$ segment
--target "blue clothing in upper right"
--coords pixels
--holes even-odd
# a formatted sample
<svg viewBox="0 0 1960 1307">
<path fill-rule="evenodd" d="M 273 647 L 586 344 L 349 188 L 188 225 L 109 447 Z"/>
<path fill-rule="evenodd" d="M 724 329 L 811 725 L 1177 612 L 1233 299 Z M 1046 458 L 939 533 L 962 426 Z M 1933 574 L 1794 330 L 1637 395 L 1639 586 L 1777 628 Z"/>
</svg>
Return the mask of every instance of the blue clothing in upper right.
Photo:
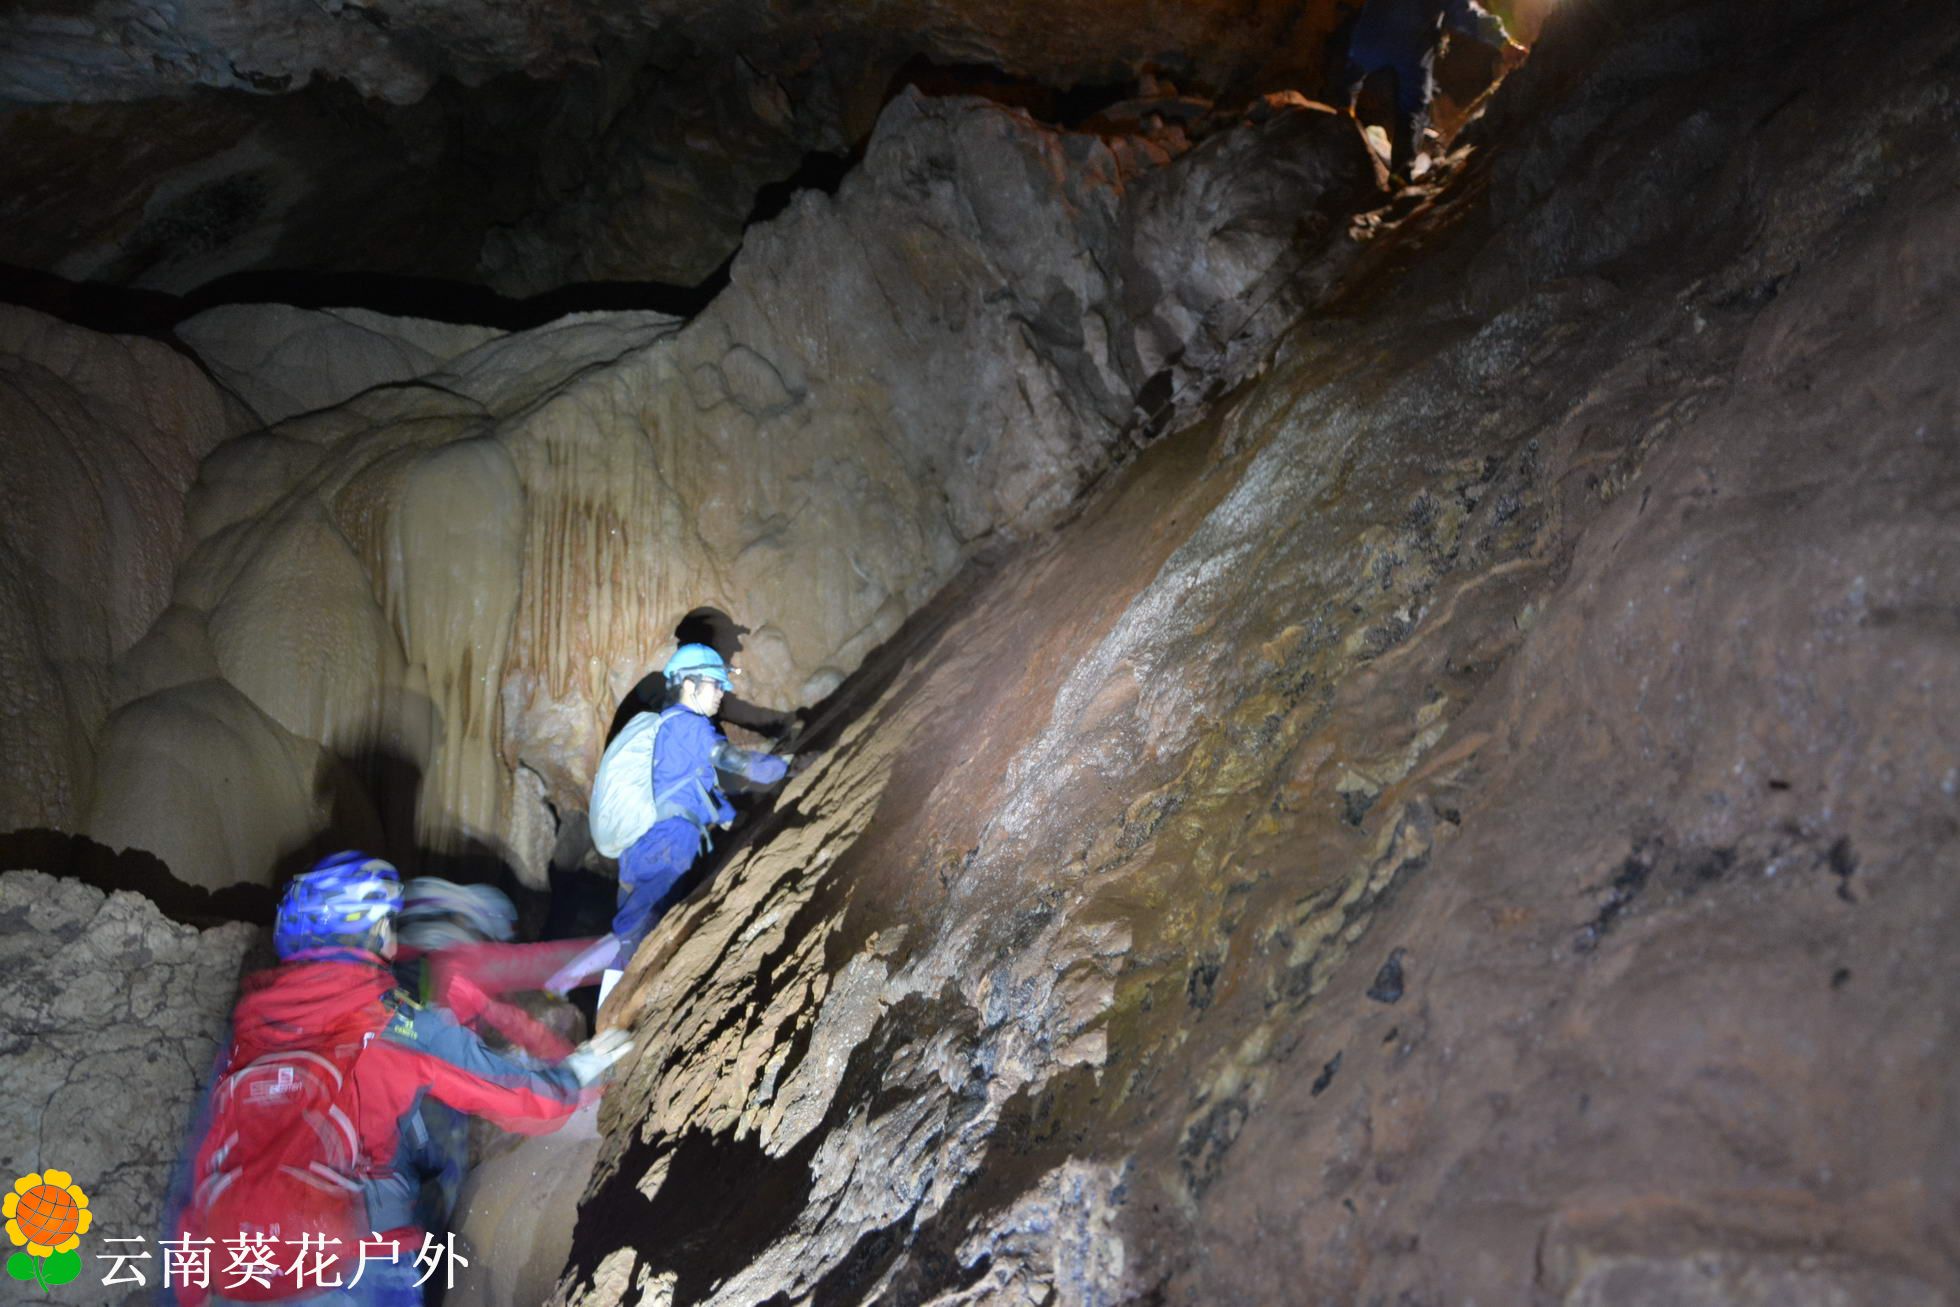
<svg viewBox="0 0 1960 1307">
<path fill-rule="evenodd" d="M 662 816 L 684 815 L 703 828 L 732 820 L 735 812 L 718 785 L 717 768 L 765 785 L 781 780 L 787 772 L 787 763 L 774 755 L 737 748 L 730 744 L 710 719 L 682 705 L 665 709 L 654 745 L 652 791 Z M 675 815 L 668 805 L 677 806 L 681 811 Z"/>
<path fill-rule="evenodd" d="M 1364 71 L 1412 63 L 1434 51 L 1445 29 L 1496 46 L 1503 46 L 1510 38 L 1502 21 L 1471 0 L 1369 0 L 1358 16 L 1350 34 L 1349 61 Z"/>
<path fill-rule="evenodd" d="M 1350 34 L 1348 61 L 1351 82 L 1357 82 L 1376 69 L 1391 68 L 1397 71 L 1397 111 L 1407 116 L 1425 108 L 1432 93 L 1428 67 L 1445 29 L 1501 48 L 1510 38 L 1502 21 L 1470 0 L 1369 0 L 1358 16 Z"/>
<path fill-rule="evenodd" d="M 622 964 L 657 921 L 667 895 L 708 845 L 707 828 L 731 821 L 736 813 L 718 784 L 717 767 L 767 785 L 783 779 L 788 765 L 781 757 L 732 747 L 709 718 L 678 704 L 665 710 L 653 746 L 652 791 L 662 816 L 620 855 L 620 902 L 611 933 L 621 941 L 618 959 Z"/>
</svg>

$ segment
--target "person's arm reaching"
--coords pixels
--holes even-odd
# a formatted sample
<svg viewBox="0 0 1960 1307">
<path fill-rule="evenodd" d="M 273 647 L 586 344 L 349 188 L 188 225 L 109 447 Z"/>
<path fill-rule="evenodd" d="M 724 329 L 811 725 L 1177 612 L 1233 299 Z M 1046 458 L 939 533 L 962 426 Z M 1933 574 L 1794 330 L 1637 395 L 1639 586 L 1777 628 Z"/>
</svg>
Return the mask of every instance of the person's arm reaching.
<svg viewBox="0 0 1960 1307">
<path fill-rule="evenodd" d="M 465 1027 L 494 1029 L 527 1055 L 548 1061 L 559 1061 L 573 1049 L 571 1043 L 516 1005 L 491 997 L 472 981 L 461 974 L 448 976 L 439 997 L 439 1005 L 445 1008 Z"/>
<path fill-rule="evenodd" d="M 491 1051 L 478 1037 L 437 1008 L 402 1007 L 362 1056 L 381 1061 L 389 1074 L 400 1074 L 428 1087 L 431 1096 L 464 1112 L 485 1116 L 505 1128 L 524 1133 L 545 1133 L 555 1128 L 595 1092 L 587 1088 L 589 1067 L 571 1060 L 551 1065 L 529 1065 Z"/>
<path fill-rule="evenodd" d="M 789 760 L 771 753 L 742 749 L 722 739 L 716 746 L 712 756 L 714 766 L 719 770 L 738 775 L 755 784 L 768 785 L 782 780 L 789 771 Z"/>
</svg>

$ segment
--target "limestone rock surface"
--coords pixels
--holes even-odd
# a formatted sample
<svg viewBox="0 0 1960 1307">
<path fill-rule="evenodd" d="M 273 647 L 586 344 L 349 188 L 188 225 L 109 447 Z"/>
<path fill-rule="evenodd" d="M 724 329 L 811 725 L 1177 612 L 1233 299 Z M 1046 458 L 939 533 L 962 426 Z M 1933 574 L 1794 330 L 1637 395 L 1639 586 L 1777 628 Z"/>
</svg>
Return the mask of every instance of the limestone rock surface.
<svg viewBox="0 0 1960 1307">
<path fill-rule="evenodd" d="M 304 310 L 279 305 L 241 306 L 213 308 L 179 324 L 173 331 L 220 380 L 244 401 L 265 426 L 297 415 L 338 405 L 375 386 L 408 381 L 432 373 L 445 364 L 504 333 L 491 328 L 389 317 L 362 309 Z"/>
<path fill-rule="evenodd" d="M 1352 287 L 1344 315 L 1303 325 L 1225 412 L 1152 448 L 1062 531 L 979 568 L 879 654 L 807 742 L 822 752 L 698 893 L 648 938 L 601 1020 L 632 1028 L 639 1052 L 600 1113 L 604 1135 L 558 1304 L 831 1302 L 1944 1303 L 1960 1292 L 1951 1228 L 1960 1150 L 1952 1066 L 1960 731 L 1946 706 L 1960 693 L 1960 461 L 1952 358 L 1960 342 L 1948 144 L 1955 121 L 1955 14 L 1923 5 L 1852 31 L 1809 10 L 1701 3 L 1642 26 L 1588 10 L 1553 16 L 1546 40 L 1573 40 L 1576 120 L 1549 111 L 1525 141 L 1535 165 L 1417 213 L 1384 241 L 1439 242 L 1416 273 Z M 1554 278 L 1523 269 L 1508 224 L 1562 225 L 1571 197 L 1606 196 L 1611 175 L 1635 187 L 1624 229 L 1560 251 Z M 1796 112 L 1791 89 L 1845 68 L 1892 70 L 1828 111 Z"/>
<path fill-rule="evenodd" d="M 97 739 L 112 701 L 111 664 L 138 641 L 165 609 L 183 537 L 182 504 L 201 457 L 249 421 L 189 360 L 152 341 L 95 334 L 25 309 L 0 307 L 0 587 L 0 677 L 8 688 L 0 715 L 0 831 L 32 826 L 74 829 L 91 793 Z"/>
<path fill-rule="evenodd" d="M 1332 5 L 1311 9 L 1264 0 L 1252 5 L 1195 4 L 1138 15 L 1130 6 L 1104 3 L 1073 6 L 1062 12 L 1025 0 L 979 5 L 945 4 L 879 21 L 847 3 L 778 11 L 737 0 L 679 0 L 650 6 L 603 0 L 557 5 L 531 0 L 486 12 L 479 6 L 430 0 L 389 16 L 356 5 L 323 7 L 282 0 L 243 9 L 210 0 L 196 0 L 159 10 L 120 0 L 83 17 L 47 0 L 12 7 L 1 29 L 11 53 L 0 95 L 17 104 L 142 99 L 198 86 L 277 94 L 324 74 L 350 83 L 365 95 L 398 102 L 418 100 L 444 75 L 470 85 L 507 72 L 544 78 L 636 42 L 730 52 L 742 50 L 765 68 L 823 55 L 811 47 L 820 35 L 862 57 L 883 47 L 948 62 L 986 65 L 1067 85 L 1112 67 L 1173 55 L 1190 71 L 1212 84 L 1259 70 L 1318 65 L 1318 44 L 1336 17 Z"/>
<path fill-rule="evenodd" d="M 1144 77 L 1174 79 L 1234 102 L 1283 86 L 1316 93 L 1328 36 L 1342 13 L 1334 0 L 1136 6 L 1102 0 L 1059 8 L 1022 1 L 871 7 L 837 2 L 789 7 L 741 1 L 528 0 L 495 6 L 428 0 L 407 4 L 109 0 L 79 9 L 61 0 L 22 0 L 0 12 L 0 210 L 13 234 L 11 262 L 61 276 L 188 293 L 234 273 L 301 271 L 451 278 L 526 296 L 596 281 L 701 285 L 742 245 L 746 226 L 780 206 L 779 189 L 810 184 L 805 159 L 860 151 L 880 112 L 901 86 L 988 90 L 1080 118 L 1071 103 L 1109 101 Z"/>
<path fill-rule="evenodd" d="M 127 891 L 111 894 L 30 871 L 0 872 L 0 1075 L 7 1111 L 0 1163 L 9 1178 L 51 1167 L 69 1172 L 89 1198 L 94 1224 L 82 1241 L 83 1275 L 58 1291 L 61 1301 L 90 1306 L 148 1304 L 159 1281 L 156 1242 L 164 1220 L 164 1203 L 197 1103 L 213 1072 L 246 951 L 261 933 L 241 923 L 201 930 L 165 919 L 144 897 Z M 130 1263 L 147 1274 L 147 1287 L 102 1287 L 109 1264 L 96 1258 L 115 1251 L 147 1252 L 150 1260 Z M 109 1238 L 143 1241 L 110 1246 Z"/>
<path fill-rule="evenodd" d="M 470 1250 L 471 1267 L 459 1272 L 444 1302 L 457 1307 L 513 1307 L 546 1301 L 555 1286 L 558 1270 L 568 1256 L 577 1203 L 599 1149 L 595 1104 L 578 1112 L 563 1128 L 549 1135 L 508 1139 L 508 1146 L 473 1167 L 462 1188 L 452 1226 Z"/>
<path fill-rule="evenodd" d="M 239 307 L 194 318 L 184 336 L 224 382 L 276 423 L 214 451 L 186 508 L 193 539 L 166 622 L 124 661 L 110 739 L 119 758 L 89 802 L 97 838 L 133 841 L 142 828 L 178 875 L 211 885 L 258 878 L 347 808 L 345 778 L 395 759 L 420 812 L 413 839 L 432 850 L 493 850 L 541 885 L 553 812 L 582 811 L 607 724 L 640 679 L 666 659 L 680 618 L 710 604 L 746 626 L 744 699 L 777 711 L 815 703 L 937 591 L 977 546 L 1043 529 L 1165 420 L 1249 372 L 1290 311 L 1320 295 L 1353 252 L 1340 224 L 1366 174 L 1351 130 L 1323 110 L 1289 106 L 1192 145 L 1180 135 L 1111 138 L 1060 131 L 989 102 L 902 95 L 888 110 L 862 164 L 834 197 L 811 193 L 752 237 L 724 294 L 688 324 L 651 314 L 580 314 L 525 333 L 479 333 L 364 315 Z"/>
</svg>

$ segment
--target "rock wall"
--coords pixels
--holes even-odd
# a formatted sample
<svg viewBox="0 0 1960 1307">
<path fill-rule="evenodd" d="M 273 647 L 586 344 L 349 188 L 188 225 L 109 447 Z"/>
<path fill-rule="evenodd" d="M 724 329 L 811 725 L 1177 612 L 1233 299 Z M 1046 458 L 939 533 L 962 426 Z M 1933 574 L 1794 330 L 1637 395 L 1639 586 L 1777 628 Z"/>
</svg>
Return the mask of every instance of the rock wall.
<svg viewBox="0 0 1960 1307">
<path fill-rule="evenodd" d="M 235 305 L 210 309 L 178 324 L 173 332 L 229 391 L 250 407 L 260 426 L 274 425 L 295 416 L 337 406 L 373 388 L 412 381 L 438 371 L 457 358 L 506 334 L 493 328 L 391 317 L 360 309 L 309 311 L 278 305 Z"/>
<path fill-rule="evenodd" d="M 823 33 L 857 55 L 878 44 L 1068 84 L 1119 66 L 1157 59 L 1176 62 L 1215 84 L 1256 69 L 1316 66 L 1322 54 L 1316 43 L 1335 17 L 1331 7 L 1306 15 L 1273 0 L 1247 6 L 1195 5 L 1139 16 L 1122 4 L 1082 5 L 1062 14 L 1025 0 L 966 8 L 951 4 L 875 23 L 851 5 L 834 4 L 789 11 L 760 9 L 741 0 L 697 0 L 650 6 L 595 0 L 574 4 L 519 3 L 488 15 L 467 4 L 426 3 L 393 17 L 353 7 L 331 10 L 282 1 L 244 12 L 204 0 L 157 12 L 120 1 L 95 15 L 89 27 L 40 0 L 10 12 L 4 31 L 14 52 L 0 94 L 17 104 L 142 99 L 198 86 L 277 94 L 323 75 L 346 80 L 365 95 L 400 103 L 420 99 L 444 76 L 472 85 L 512 71 L 544 79 L 638 41 L 678 43 L 684 33 L 709 50 L 749 49 L 752 61 L 765 67 L 824 56 L 810 47 Z"/>
<path fill-rule="evenodd" d="M 191 320 L 184 339 L 273 426 L 226 445 L 207 459 L 186 511 L 193 541 L 166 618 L 125 662 L 126 695 L 109 724 L 85 828 L 101 842 L 147 848 L 197 884 L 262 878 L 328 826 L 339 840 L 407 839 L 379 808 L 420 798 L 416 847 L 497 852 L 541 885 L 553 811 L 581 809 L 607 724 L 637 682 L 667 656 L 680 617 L 711 604 L 748 626 L 742 696 L 768 709 L 813 704 L 925 602 L 981 543 L 1052 524 L 1116 458 L 1255 364 L 1290 312 L 1322 295 L 1353 252 L 1340 223 L 1366 178 L 1362 154 L 1345 122 L 1312 106 L 1280 100 L 1194 144 L 1181 129 L 1114 139 L 1058 131 L 983 100 L 895 100 L 858 169 L 834 198 L 807 192 L 783 218 L 754 232 L 724 295 L 688 325 L 654 315 L 587 315 L 509 336 L 356 314 L 234 307 Z M 378 805 L 360 792 L 382 761 L 392 790 Z"/>
<path fill-rule="evenodd" d="M 600 1114 L 604 1140 L 557 1303 L 1369 1302 L 1935 1304 L 1960 1294 L 1951 876 L 1960 826 L 1960 629 L 1960 443 L 1956 439 L 1956 198 L 1947 174 L 1960 34 L 1949 6 L 1862 14 L 1709 3 L 1662 12 L 1538 73 L 1483 199 L 1443 194 L 1382 240 L 1433 247 L 1415 273 L 1353 283 L 1343 309 L 1288 336 L 1267 374 L 1212 419 L 1156 447 L 1054 539 L 1011 551 L 890 645 L 810 739 L 825 752 L 710 884 L 647 940 L 606 1016 L 637 1031 L 640 1051 Z M 1595 42 L 1594 14 L 1559 12 L 1546 41 Z"/>
<path fill-rule="evenodd" d="M 69 1172 L 89 1197 L 94 1225 L 82 1239 L 82 1276 L 57 1291 L 59 1301 L 76 1304 L 148 1304 L 159 1281 L 156 1242 L 163 1228 L 164 1205 L 197 1103 L 212 1074 L 245 954 L 262 933 L 240 923 L 204 930 L 168 921 L 140 894 L 102 892 L 32 871 L 0 872 L 0 1010 L 4 1010 L 0 1073 L 7 1092 L 0 1161 L 10 1186 L 14 1177 L 51 1168 Z M 149 1260 L 130 1263 L 146 1274 L 147 1288 L 102 1286 L 111 1264 L 98 1258 L 121 1251 L 147 1253 Z M 10 1301 L 25 1301 L 41 1292 L 9 1280 Z M 141 1244 L 108 1245 L 108 1239 L 141 1239 Z"/>
<path fill-rule="evenodd" d="M 152 341 L 98 335 L 24 309 L 0 306 L 0 577 L 0 678 L 9 687 L 0 716 L 0 830 L 33 827 L 75 828 L 91 792 L 99 733 L 116 693 L 111 664 L 138 642 L 166 607 L 183 534 L 181 502 L 201 457 L 249 421 L 189 360 Z"/>
<path fill-rule="evenodd" d="M 763 5 L 744 0 L 550 3 L 376 5 L 269 0 L 246 7 L 200 0 L 164 5 L 108 0 L 80 12 L 57 0 L 23 0 L 0 13 L 0 214 L 10 225 L 10 262 L 67 277 L 190 293 L 231 273 L 378 273 L 469 281 L 528 296 L 594 280 L 699 285 L 732 257 L 768 191 L 797 180 L 806 156 L 860 151 L 884 105 L 902 85 L 989 87 L 1054 106 L 1116 99 L 1141 76 L 1172 79 L 1235 102 L 1282 87 L 1316 91 L 1328 36 L 1343 11 L 1338 3 L 1074 4 L 1064 10 L 1020 0 L 923 6 Z"/>
</svg>

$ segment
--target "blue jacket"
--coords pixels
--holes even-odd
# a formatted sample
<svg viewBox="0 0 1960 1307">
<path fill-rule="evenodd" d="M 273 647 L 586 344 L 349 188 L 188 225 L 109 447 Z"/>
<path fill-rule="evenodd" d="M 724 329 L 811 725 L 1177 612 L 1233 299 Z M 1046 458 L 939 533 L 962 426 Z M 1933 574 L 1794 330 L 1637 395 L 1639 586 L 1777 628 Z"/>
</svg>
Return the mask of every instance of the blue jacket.
<svg viewBox="0 0 1960 1307">
<path fill-rule="evenodd" d="M 772 755 L 734 748 L 708 718 L 680 704 L 659 713 L 641 713 L 632 718 L 607 746 L 595 775 L 589 813 L 594 846 L 605 856 L 618 857 L 657 824 L 681 820 L 694 827 L 705 844 L 708 828 L 731 820 L 734 814 L 718 783 L 717 768 L 767 785 L 785 776 L 788 764 Z"/>
<path fill-rule="evenodd" d="M 1363 73 L 1388 66 L 1409 71 L 1421 65 L 1435 49 L 1445 29 L 1498 47 L 1510 40 L 1503 22 L 1471 0 L 1369 0 L 1358 16 L 1350 35 L 1349 60 L 1351 67 Z"/>
<path fill-rule="evenodd" d="M 664 820 L 673 807 L 702 829 L 732 820 L 735 812 L 718 784 L 717 768 L 765 785 L 783 779 L 788 764 L 771 754 L 740 749 L 730 744 L 710 719 L 682 705 L 666 708 L 654 748 L 653 792 Z"/>
</svg>

